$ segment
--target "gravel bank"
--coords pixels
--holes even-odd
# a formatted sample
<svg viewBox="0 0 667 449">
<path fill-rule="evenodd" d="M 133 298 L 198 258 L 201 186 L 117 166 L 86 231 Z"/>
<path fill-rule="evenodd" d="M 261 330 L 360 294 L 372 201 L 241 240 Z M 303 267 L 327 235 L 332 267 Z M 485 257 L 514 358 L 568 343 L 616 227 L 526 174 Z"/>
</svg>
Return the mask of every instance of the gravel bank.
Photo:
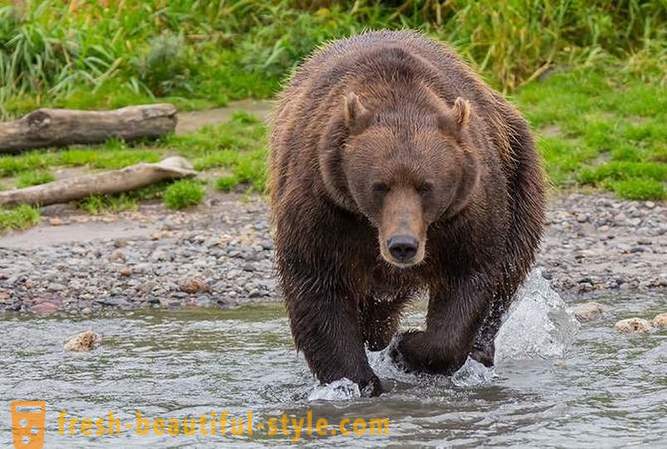
<svg viewBox="0 0 667 449">
<path fill-rule="evenodd" d="M 567 297 L 616 291 L 667 292 L 667 205 L 663 203 L 618 200 L 609 196 L 571 194 L 550 202 L 549 206 L 547 231 L 537 263 L 544 268 L 543 274 L 557 291 Z"/>
<path fill-rule="evenodd" d="M 247 198 L 236 195 L 221 195 L 209 200 L 208 204 L 186 213 L 167 212 L 159 205 L 144 205 L 139 211 L 110 217 L 89 217 L 62 206 L 47 210 L 43 225 L 24 233 L 0 237 L 0 311 L 26 311 L 46 313 L 62 310 L 88 313 L 104 308 L 129 309 L 143 307 L 230 306 L 252 302 L 279 300 L 273 270 L 273 245 L 269 235 L 266 204 L 259 198 Z M 538 261 L 554 288 L 567 297 L 604 295 L 618 290 L 667 293 L 667 206 L 663 203 L 621 201 L 607 196 L 571 194 L 550 201 L 549 226 Z"/>
</svg>

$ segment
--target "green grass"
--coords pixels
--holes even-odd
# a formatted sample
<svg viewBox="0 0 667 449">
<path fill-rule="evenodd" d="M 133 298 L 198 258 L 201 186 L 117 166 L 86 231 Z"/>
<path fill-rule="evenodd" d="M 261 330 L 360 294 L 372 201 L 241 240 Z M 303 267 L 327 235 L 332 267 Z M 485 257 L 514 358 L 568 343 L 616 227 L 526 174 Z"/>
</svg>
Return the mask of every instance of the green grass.
<svg viewBox="0 0 667 449">
<path fill-rule="evenodd" d="M 79 202 L 79 208 L 92 215 L 97 215 L 109 213 L 115 213 L 123 211 L 138 209 L 138 202 L 136 197 L 130 194 L 124 194 L 112 195 L 93 195 Z"/>
<path fill-rule="evenodd" d="M 667 97 L 659 84 L 645 82 L 639 75 L 614 73 L 614 68 L 577 69 L 552 75 L 542 82 L 534 82 L 520 89 L 513 98 L 538 133 L 538 146 L 543 156 L 550 179 L 558 188 L 585 184 L 612 191 L 622 197 L 632 199 L 665 199 L 665 185 L 667 177 Z"/>
<path fill-rule="evenodd" d="M 41 151 L 34 151 L 18 155 L 0 156 L 0 176 L 4 177 L 18 175 L 29 171 L 43 169 L 56 165 L 57 158 L 57 154 Z"/>
<path fill-rule="evenodd" d="M 159 183 L 153 184 L 133 191 L 116 194 L 104 195 L 93 195 L 78 202 L 78 208 L 92 215 L 110 214 L 125 211 L 138 209 L 140 202 L 145 201 L 162 199 L 165 191 L 171 183 L 167 180 Z"/>
<path fill-rule="evenodd" d="M 44 170 L 34 170 L 23 172 L 18 178 L 16 184 L 17 188 L 21 188 L 43 184 L 51 182 L 55 180 L 54 176 L 51 172 Z"/>
<path fill-rule="evenodd" d="M 87 167 L 93 169 L 118 169 L 141 162 L 156 162 L 160 160 L 162 153 L 159 148 L 138 146 L 134 148 L 127 148 L 124 143 L 122 148 L 115 148 L 116 144 L 107 144 L 99 146 L 66 149 L 60 151 L 42 150 L 28 152 L 20 155 L 0 157 L 0 176 L 4 177 L 17 175 L 24 176 L 25 173 L 44 170 L 50 167 Z"/>
<path fill-rule="evenodd" d="M 288 0 L 173 1 L 151 0 L 125 0 L 105 9 L 100 2 L 79 2 L 75 11 L 68 10 L 70 3 L 59 0 L 25 1 L 25 8 L 16 8 L 7 0 L 0 0 L 0 117 L 14 116 L 42 105 L 87 108 L 105 108 L 156 101 L 170 101 L 185 109 L 225 105 L 230 99 L 271 97 L 279 88 L 280 82 L 297 63 L 323 42 L 369 29 L 413 27 L 452 44 L 497 87 L 510 92 L 554 65 L 580 65 L 611 58 L 624 61 L 623 69 L 647 79 L 665 80 L 665 38 L 667 31 L 667 10 L 663 0 L 493 0 L 485 2 L 466 0 L 439 2 L 416 0 L 389 2 L 352 0 L 311 2 Z"/>
<path fill-rule="evenodd" d="M 232 174 L 233 175 L 228 175 L 220 177 L 216 180 L 216 188 L 222 191 L 227 192 L 232 191 L 236 186 L 240 184 L 240 179 L 236 175 Z"/>
<path fill-rule="evenodd" d="M 575 69 L 552 74 L 542 81 L 536 80 L 521 88 L 510 98 L 516 103 L 532 125 L 538 138 L 538 148 L 543 157 L 550 180 L 557 188 L 572 188 L 583 185 L 591 185 L 629 199 L 665 199 L 665 184 L 667 180 L 667 99 L 660 84 L 646 82 L 639 76 L 629 73 L 621 75 L 614 72 L 614 67 L 602 67 L 592 69 Z M 222 167 L 229 172 L 216 180 L 216 188 L 228 192 L 241 183 L 258 192 L 263 192 L 266 176 L 266 127 L 252 118 L 238 114 L 229 123 L 216 127 L 207 128 L 190 136 L 173 136 L 164 143 L 194 160 L 197 169 L 206 170 Z"/>
<path fill-rule="evenodd" d="M 266 147 L 267 135 L 267 127 L 254 116 L 243 112 L 236 112 L 228 123 L 211 127 L 206 127 L 199 131 L 189 135 L 168 137 L 162 144 L 167 147 L 192 160 L 196 170 L 209 170 L 219 168 L 225 168 L 231 173 L 227 180 L 227 186 L 223 188 L 218 184 L 219 188 L 230 190 L 238 184 L 248 184 L 254 191 L 263 192 L 266 179 L 266 165 L 267 151 Z"/>
<path fill-rule="evenodd" d="M 163 202 L 167 208 L 177 210 L 183 209 L 194 206 L 202 202 L 205 195 L 205 189 L 200 182 L 193 180 L 179 180 L 170 185 L 164 192 Z"/>
<path fill-rule="evenodd" d="M 0 231 L 4 231 L 26 229 L 39 223 L 40 217 L 39 209 L 28 205 L 22 205 L 15 208 L 8 209 L 4 208 L 0 208 Z"/>
<path fill-rule="evenodd" d="M 572 188 L 583 185 L 591 185 L 629 199 L 658 200 L 667 198 L 665 191 L 667 180 L 667 99 L 660 84 L 647 82 L 641 77 L 632 73 L 618 74 L 613 66 L 602 66 L 595 68 L 582 68 L 554 73 L 542 80 L 536 80 L 519 89 L 511 98 L 519 107 L 534 128 L 550 181 L 558 188 Z M 225 191 L 233 190 L 239 184 L 245 184 L 258 193 L 263 191 L 266 177 L 266 128 L 252 118 L 237 115 L 227 124 L 207 129 L 189 136 L 172 137 L 167 143 L 178 149 L 184 156 L 193 158 L 197 169 L 202 170 L 223 167 L 229 172 L 216 181 L 216 188 Z"/>
<path fill-rule="evenodd" d="M 662 199 L 666 198 L 666 194 L 667 194 L 664 183 L 650 178 L 635 177 L 635 178 L 612 182 L 607 185 L 621 197 L 633 200 Z"/>
</svg>

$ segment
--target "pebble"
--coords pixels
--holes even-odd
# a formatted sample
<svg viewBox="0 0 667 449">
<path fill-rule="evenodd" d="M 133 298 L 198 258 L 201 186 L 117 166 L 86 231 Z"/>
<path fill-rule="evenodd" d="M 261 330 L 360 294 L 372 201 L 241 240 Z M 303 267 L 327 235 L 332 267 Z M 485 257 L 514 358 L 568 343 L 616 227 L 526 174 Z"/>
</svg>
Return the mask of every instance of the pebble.
<svg viewBox="0 0 667 449">
<path fill-rule="evenodd" d="M 587 302 L 573 307 L 572 311 L 574 312 L 575 316 L 580 322 L 591 321 L 595 320 L 601 317 L 603 313 L 608 309 L 601 304 L 596 302 Z"/>
<path fill-rule="evenodd" d="M 125 254 L 121 249 L 117 249 L 112 252 L 109 259 L 114 262 L 122 262 L 126 261 L 127 258 Z"/>
<path fill-rule="evenodd" d="M 244 198 L 224 197 L 213 206 L 186 213 L 151 212 L 144 204 L 133 220 L 152 224 L 144 235 L 106 238 L 102 235 L 94 240 L 47 245 L 28 249 L 4 248 L 0 236 L 0 310 L 51 313 L 60 310 L 94 313 L 103 308 L 177 307 L 194 306 L 230 307 L 249 302 L 281 299 L 274 267 L 274 244 L 271 239 L 267 204 L 259 197 Z M 642 291 L 664 293 L 667 288 L 664 262 L 667 258 L 667 206 L 661 202 L 650 203 L 620 200 L 610 196 L 571 194 L 550 199 L 547 215 L 548 226 L 536 261 L 555 290 L 567 299 L 576 298 L 579 303 L 608 293 L 625 294 Z M 68 214 L 68 224 L 91 221 L 90 216 L 79 217 Z"/>
<path fill-rule="evenodd" d="M 188 277 L 182 280 L 179 285 L 181 291 L 192 294 L 211 291 L 208 282 L 204 279 L 200 277 L 194 277 Z"/>
<path fill-rule="evenodd" d="M 618 321 L 614 326 L 616 330 L 622 333 L 645 333 L 650 331 L 652 327 L 651 322 L 645 319 L 635 317 Z"/>
<path fill-rule="evenodd" d="M 654 327 L 662 329 L 667 328 L 667 313 L 663 313 L 656 315 L 652 321 L 652 324 Z"/>
<path fill-rule="evenodd" d="M 32 306 L 30 309 L 31 312 L 42 315 L 50 314 L 59 311 L 59 305 L 55 303 L 49 302 L 43 302 Z"/>
<path fill-rule="evenodd" d="M 65 285 L 58 283 L 53 283 L 48 286 L 48 290 L 51 291 L 57 292 L 62 291 L 66 289 Z"/>
</svg>

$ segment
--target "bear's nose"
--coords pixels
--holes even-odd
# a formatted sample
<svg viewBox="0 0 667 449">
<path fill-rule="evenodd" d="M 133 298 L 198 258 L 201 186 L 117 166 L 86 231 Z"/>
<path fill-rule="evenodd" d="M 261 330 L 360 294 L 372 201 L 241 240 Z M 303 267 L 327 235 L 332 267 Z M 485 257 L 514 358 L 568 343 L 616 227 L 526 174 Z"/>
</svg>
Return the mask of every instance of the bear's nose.
<svg viewBox="0 0 667 449">
<path fill-rule="evenodd" d="M 400 262 L 406 262 L 414 258 L 417 253 L 418 247 L 418 242 L 416 238 L 408 235 L 398 235 L 390 238 L 387 243 L 389 251 L 396 260 Z"/>
</svg>

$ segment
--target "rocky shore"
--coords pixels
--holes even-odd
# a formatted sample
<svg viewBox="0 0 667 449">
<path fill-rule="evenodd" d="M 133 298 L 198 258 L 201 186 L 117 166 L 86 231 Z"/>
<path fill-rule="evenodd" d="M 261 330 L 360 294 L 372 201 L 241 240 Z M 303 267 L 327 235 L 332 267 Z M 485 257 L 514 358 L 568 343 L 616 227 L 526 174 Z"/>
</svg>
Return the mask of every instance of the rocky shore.
<svg viewBox="0 0 667 449">
<path fill-rule="evenodd" d="M 236 195 L 218 195 L 194 210 L 182 213 L 166 212 L 160 204 L 142 206 L 139 211 L 110 216 L 90 217 L 67 207 L 46 209 L 44 223 L 30 231 L 0 236 L 0 311 L 20 311 L 42 313 L 61 311 L 88 313 L 103 309 L 131 309 L 145 307 L 227 307 L 247 303 L 279 300 L 273 268 L 273 246 L 269 233 L 266 204 L 261 198 Z M 548 226 L 537 264 L 555 289 L 567 298 L 595 297 L 621 291 L 667 293 L 667 206 L 663 203 L 622 201 L 608 196 L 571 194 L 553 199 L 549 202 Z"/>
</svg>

